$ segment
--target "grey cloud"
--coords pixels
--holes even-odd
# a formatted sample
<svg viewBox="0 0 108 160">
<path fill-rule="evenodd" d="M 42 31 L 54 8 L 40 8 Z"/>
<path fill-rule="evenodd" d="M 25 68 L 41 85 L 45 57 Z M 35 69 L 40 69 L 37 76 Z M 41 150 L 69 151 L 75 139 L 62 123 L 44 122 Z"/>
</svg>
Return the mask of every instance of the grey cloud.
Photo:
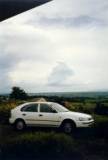
<svg viewBox="0 0 108 160">
<path fill-rule="evenodd" d="M 9 71 L 12 67 L 13 69 L 14 64 L 15 65 L 17 61 L 17 59 L 15 59 L 15 56 L 12 56 L 8 54 L 5 54 L 3 51 L 1 56 L 0 54 L 0 70 L 4 70 L 7 71 L 5 70 Z M 0 53 L 1 53 L 1 52 L 0 51 Z"/>
<path fill-rule="evenodd" d="M 4 51 L 1 52 L 0 50 L 0 93 L 3 92 L 8 92 L 10 87 L 12 86 L 12 82 L 9 76 L 9 74 L 14 68 L 16 66 L 17 60 L 15 57 L 16 56 L 12 56 L 3 52 Z"/>
<path fill-rule="evenodd" d="M 55 86 L 64 84 L 67 79 L 74 75 L 74 71 L 69 67 L 68 66 L 68 65 L 63 62 L 59 62 L 55 68 L 53 68 L 51 74 L 49 76 L 48 81 L 48 85 L 54 86 L 53 85 Z"/>
<path fill-rule="evenodd" d="M 15 25 L 10 23 L 3 23 L 0 27 L 0 69 L 0 92 L 8 92 L 10 87 L 13 85 L 13 81 L 11 77 L 10 78 L 10 73 L 12 73 L 16 69 L 20 62 L 21 63 L 29 61 L 31 63 L 42 63 L 46 61 L 48 61 L 48 56 L 45 54 L 49 53 L 47 52 L 52 49 L 49 45 L 50 43 L 51 42 L 47 43 L 48 39 L 43 34 L 39 33 L 34 30 L 31 32 L 25 25 L 25 29 L 27 29 L 27 31 L 23 31 L 22 29 L 24 29 L 23 25 L 19 25 L 20 29 Z"/>
<path fill-rule="evenodd" d="M 9 89 L 11 85 L 11 81 L 9 77 L 9 73 L 11 69 L 12 65 L 11 58 L 5 54 L 5 53 L 0 51 L 0 93 L 4 92 L 8 92 Z M 1 54 L 2 52 L 2 56 Z"/>
<path fill-rule="evenodd" d="M 85 15 L 80 15 L 82 16 L 74 17 L 65 17 L 67 18 L 60 17 L 56 18 L 58 17 L 52 18 L 54 17 L 50 18 L 46 17 L 41 17 L 38 22 L 40 26 L 41 25 L 48 26 L 48 27 L 53 26 L 58 26 L 73 27 L 79 27 L 90 26 L 94 26 L 98 27 L 102 26 L 106 26 L 107 24 L 104 20 L 100 19 L 96 18 L 98 19 Z"/>
<path fill-rule="evenodd" d="M 4 53 L 4 52 L 8 55 L 4 57 L 10 58 L 9 57 L 10 54 L 10 57 L 14 57 L 15 59 L 16 60 L 21 61 L 26 59 L 27 60 L 32 61 L 36 61 L 38 58 L 38 61 L 46 61 L 47 59 L 46 53 L 49 51 L 47 50 L 53 48 L 52 47 L 51 45 L 51 48 L 50 47 L 51 44 L 47 36 L 43 33 L 43 34 L 39 32 L 38 34 L 38 29 L 36 32 L 34 27 L 26 26 L 28 25 L 23 26 L 23 24 L 18 26 L 20 27 L 19 28 L 10 23 L 11 24 L 6 23 L 6 24 L 4 23 L 5 24 L 0 27 L 2 28 L 0 28 L 3 34 L 0 33 L 1 37 L 0 44 L 0 50 L 2 49 L 4 51 L 0 51 L 0 54 Z M 49 44 L 46 42 L 49 41 Z M 7 28 L 6 25 L 7 24 L 8 24 Z M 3 54 L 2 57 L 3 59 Z"/>
<path fill-rule="evenodd" d="M 0 93 L 5 93 L 9 92 L 10 89 L 12 84 L 10 79 L 7 73 L 7 72 L 2 71 L 1 73 L 0 71 L 1 76 L 0 77 Z"/>
<path fill-rule="evenodd" d="M 34 10 L 32 13 L 32 15 L 29 19 L 27 23 L 28 23 L 35 26 L 35 25 L 39 24 L 40 25 L 44 25 L 49 27 L 52 26 L 56 26 L 61 25 L 67 27 L 83 27 L 89 25 L 92 27 L 94 26 L 98 27 L 103 26 L 108 26 L 108 8 L 108 2 L 105 0 L 101 1 L 103 0 L 79 0 L 78 2 L 75 0 L 54 0 L 56 1 L 52 1 L 48 6 L 44 6 L 38 10 Z M 39 12 L 40 11 L 42 12 Z"/>
<path fill-rule="evenodd" d="M 80 16 L 73 19 L 72 24 L 76 26 L 80 26 L 89 25 L 100 26 L 105 25 L 105 22 L 103 20 L 94 18 L 86 15 L 82 16 Z"/>
</svg>

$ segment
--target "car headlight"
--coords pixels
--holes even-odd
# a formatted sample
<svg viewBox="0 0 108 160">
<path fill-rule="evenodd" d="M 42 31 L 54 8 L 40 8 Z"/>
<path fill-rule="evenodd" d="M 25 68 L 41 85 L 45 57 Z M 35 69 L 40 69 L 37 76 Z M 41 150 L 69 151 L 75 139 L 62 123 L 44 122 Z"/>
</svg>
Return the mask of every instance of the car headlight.
<svg viewBox="0 0 108 160">
<path fill-rule="evenodd" d="M 81 117 L 79 117 L 79 121 L 90 121 L 94 118 L 90 117 L 88 118 Z"/>
<path fill-rule="evenodd" d="M 79 117 L 79 121 L 85 121 L 86 119 L 82 117 Z"/>
<path fill-rule="evenodd" d="M 89 120 L 89 121 L 94 119 L 91 117 L 87 119 Z"/>
</svg>

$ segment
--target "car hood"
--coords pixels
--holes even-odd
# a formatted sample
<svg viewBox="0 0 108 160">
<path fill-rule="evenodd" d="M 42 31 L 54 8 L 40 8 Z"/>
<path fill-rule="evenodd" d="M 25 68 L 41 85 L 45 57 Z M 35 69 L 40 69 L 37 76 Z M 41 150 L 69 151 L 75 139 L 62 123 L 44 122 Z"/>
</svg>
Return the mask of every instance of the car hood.
<svg viewBox="0 0 108 160">
<path fill-rule="evenodd" d="M 77 118 L 81 117 L 86 118 L 91 118 L 91 115 L 83 113 L 75 112 L 70 111 L 68 112 L 62 112 L 62 114 L 70 117 L 70 116 L 75 117 L 79 117 Z"/>
</svg>

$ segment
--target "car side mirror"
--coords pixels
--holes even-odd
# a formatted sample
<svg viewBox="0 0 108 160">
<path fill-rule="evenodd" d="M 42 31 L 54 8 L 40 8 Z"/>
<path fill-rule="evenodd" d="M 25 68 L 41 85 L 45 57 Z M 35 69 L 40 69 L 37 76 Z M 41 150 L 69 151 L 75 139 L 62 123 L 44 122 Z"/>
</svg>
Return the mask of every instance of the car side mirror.
<svg viewBox="0 0 108 160">
<path fill-rule="evenodd" d="M 53 113 L 57 113 L 57 111 L 53 109 L 52 111 Z"/>
</svg>

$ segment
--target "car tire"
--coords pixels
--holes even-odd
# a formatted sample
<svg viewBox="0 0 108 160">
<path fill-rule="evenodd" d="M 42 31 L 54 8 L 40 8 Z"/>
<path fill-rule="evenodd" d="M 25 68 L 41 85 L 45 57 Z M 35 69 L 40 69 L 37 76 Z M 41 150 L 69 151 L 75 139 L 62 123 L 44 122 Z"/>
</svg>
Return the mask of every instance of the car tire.
<svg viewBox="0 0 108 160">
<path fill-rule="evenodd" d="M 23 120 L 18 120 L 14 123 L 16 124 L 14 125 L 16 130 L 19 131 L 20 131 L 24 130 L 25 126 L 25 124 Z"/>
<path fill-rule="evenodd" d="M 74 122 L 69 121 L 65 121 L 62 125 L 62 129 L 64 133 L 69 134 L 70 134 L 74 131 L 75 131 L 76 126 L 75 126 Z"/>
</svg>

